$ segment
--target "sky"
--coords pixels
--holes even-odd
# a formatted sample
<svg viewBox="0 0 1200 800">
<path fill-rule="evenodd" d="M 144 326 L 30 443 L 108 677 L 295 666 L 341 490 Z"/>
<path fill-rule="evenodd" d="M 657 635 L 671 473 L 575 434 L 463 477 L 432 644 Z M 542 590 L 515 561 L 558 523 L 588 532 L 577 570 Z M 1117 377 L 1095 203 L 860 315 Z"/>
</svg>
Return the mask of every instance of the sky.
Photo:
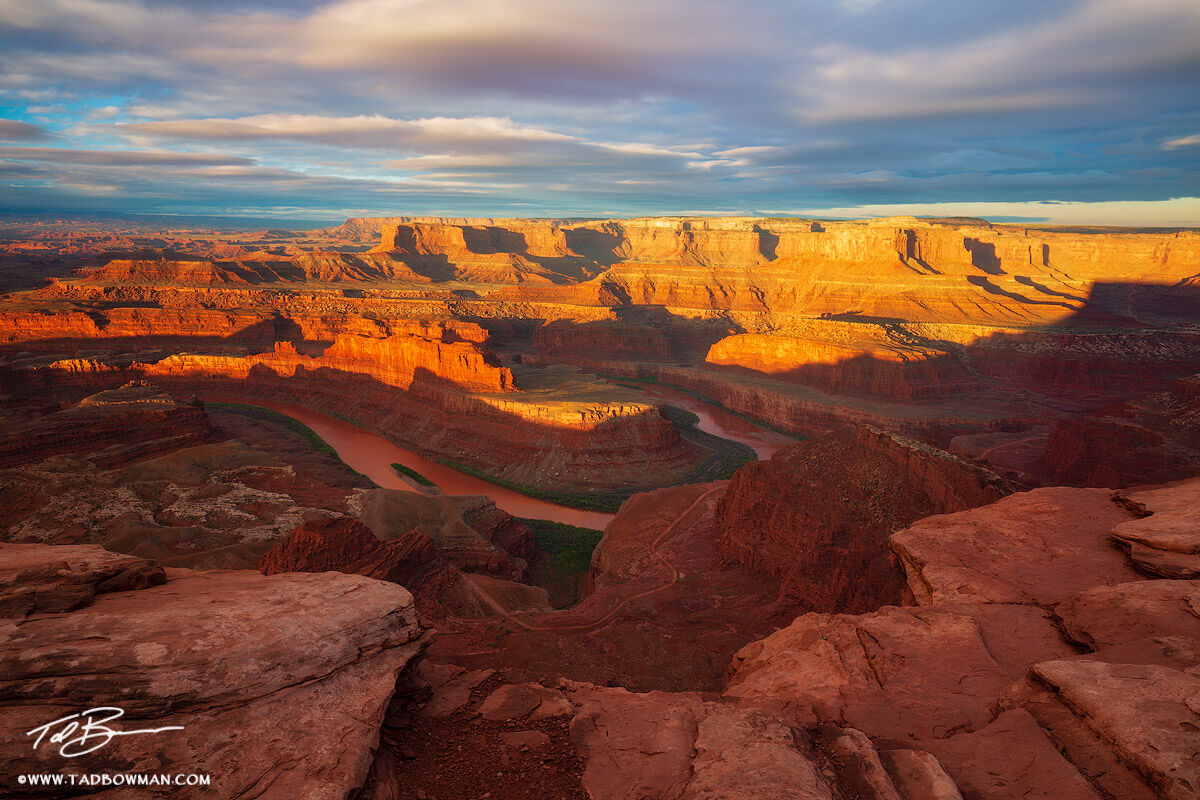
<svg viewBox="0 0 1200 800">
<path fill-rule="evenodd" d="M 115 212 L 329 219 L 366 215 L 570 217 L 714 214 L 807 216 L 964 215 L 1070 224 L 1200 226 L 1200 0 L 646 0 L 194 0 L 184 3 L 125 0 L 0 0 L 0 212 Z"/>
</svg>

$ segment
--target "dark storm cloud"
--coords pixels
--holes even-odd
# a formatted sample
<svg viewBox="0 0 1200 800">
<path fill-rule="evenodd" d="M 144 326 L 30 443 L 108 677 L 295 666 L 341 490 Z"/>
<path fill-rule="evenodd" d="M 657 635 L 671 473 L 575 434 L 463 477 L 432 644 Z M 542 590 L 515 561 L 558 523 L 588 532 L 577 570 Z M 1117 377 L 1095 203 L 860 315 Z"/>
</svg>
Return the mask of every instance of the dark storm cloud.
<svg viewBox="0 0 1200 800">
<path fill-rule="evenodd" d="M 132 0 L 0 0 L 0 45 L 6 52 L 0 94 L 10 124 L 33 126 L 64 146 L 0 157 L 47 166 L 37 177 L 9 177 L 10 190 L 43 200 L 57 194 L 111 204 L 150 202 L 180 212 L 224 212 L 252 202 L 256 208 L 519 214 L 789 211 L 894 204 L 1162 201 L 1167 216 L 1196 213 L 1195 189 L 1200 147 L 1200 8 L 1194 0 L 1019 0 L 986 6 L 942 0 L 690 0 L 573 0 L 375 0 L 143 3 Z M 153 164 L 168 171 L 171 181 L 143 173 Z"/>
</svg>

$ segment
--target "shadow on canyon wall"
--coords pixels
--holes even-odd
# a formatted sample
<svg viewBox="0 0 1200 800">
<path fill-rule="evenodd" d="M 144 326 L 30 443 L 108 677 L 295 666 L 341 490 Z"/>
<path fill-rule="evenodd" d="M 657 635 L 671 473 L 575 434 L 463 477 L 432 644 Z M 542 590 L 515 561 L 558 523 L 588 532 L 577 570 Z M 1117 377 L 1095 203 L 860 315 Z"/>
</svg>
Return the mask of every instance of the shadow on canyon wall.
<svg viewBox="0 0 1200 800">
<path fill-rule="evenodd" d="M 1010 300 L 1027 305 L 1055 305 L 1071 312 L 1055 322 L 1013 331 L 995 332 L 966 345 L 927 336 L 902 318 L 864 315 L 856 312 L 823 315 L 820 319 L 863 326 L 862 345 L 895 352 L 886 358 L 868 353 L 814 363 L 786 364 L 789 356 L 803 363 L 807 339 L 782 336 L 768 343 L 782 350 L 768 354 L 775 364 L 753 364 L 754 352 L 746 352 L 748 364 L 703 364 L 704 369 L 788 384 L 799 384 L 830 393 L 916 403 L 960 396 L 987 383 L 1007 384 L 1093 406 L 1165 388 L 1174 380 L 1200 371 L 1200 283 L 1159 284 L 1116 282 L 1095 284 L 1086 297 L 1051 290 L 1028 278 L 1020 282 L 1057 299 L 1047 300 L 993 288 Z M 613 361 L 686 364 L 703 361 L 713 344 L 745 330 L 727 320 L 699 319 L 673 314 L 662 306 L 637 305 L 627 297 L 615 310 L 616 319 L 581 323 L 559 320 L 539 328 L 532 338 L 532 352 L 540 364 L 565 363 L 602 370 Z M 988 284 L 986 276 L 976 276 L 972 284 Z M 824 344 L 816 338 L 814 351 Z"/>
<path fill-rule="evenodd" d="M 163 351 L 223 354 L 247 354 L 251 352 L 269 352 L 277 342 L 290 342 L 301 352 L 318 355 L 329 343 L 306 341 L 301 327 L 293 320 L 277 312 L 271 317 L 258 321 L 224 335 L 183 334 L 153 334 L 133 336 L 64 337 L 24 340 L 7 344 L 0 344 L 0 358 L 10 359 L 25 353 L 36 355 L 60 355 L 65 358 L 82 356 L 86 354 L 103 353 L 136 355 Z M 101 330 L 109 323 L 108 317 L 101 311 L 90 311 L 86 313 Z M 144 307 L 158 307 L 145 302 Z M 129 303 L 122 303 L 122 307 L 130 307 Z"/>
<path fill-rule="evenodd" d="M 356 423 L 426 456 L 542 491 L 604 495 L 646 490 L 666 485 L 715 479 L 712 455 L 689 443 L 671 421 L 656 409 L 617 415 L 603 420 L 533 417 L 496 407 L 426 368 L 417 368 L 407 391 L 368 375 L 324 366 L 296 368 L 293 374 L 281 374 L 265 364 L 253 365 L 244 378 L 205 370 L 156 370 L 154 363 L 125 362 L 114 366 L 82 371 L 70 368 L 0 368 L 0 390 L 6 397 L 6 406 L 37 414 L 55 411 L 98 391 L 120 387 L 131 381 L 145 381 L 179 396 L 231 396 L 296 403 Z"/>
</svg>

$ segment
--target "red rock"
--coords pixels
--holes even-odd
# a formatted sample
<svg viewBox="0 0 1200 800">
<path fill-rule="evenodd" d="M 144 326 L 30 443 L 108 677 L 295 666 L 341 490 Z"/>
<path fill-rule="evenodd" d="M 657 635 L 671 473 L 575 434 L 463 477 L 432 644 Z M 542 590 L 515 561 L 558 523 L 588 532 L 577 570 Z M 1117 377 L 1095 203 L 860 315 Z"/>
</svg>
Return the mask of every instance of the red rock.
<svg viewBox="0 0 1200 800">
<path fill-rule="evenodd" d="M 1200 793 L 1200 702 L 1200 680 L 1197 676 L 1155 665 L 1112 664 L 1093 661 L 1054 661 L 1035 665 L 1031 672 L 1054 690 L 1065 704 L 1081 717 L 1097 736 L 1113 745 L 1123 761 L 1131 765 L 1157 789 L 1164 800 L 1190 800 Z"/>
<path fill-rule="evenodd" d="M 795 734 L 780 718 L 754 710 L 720 709 L 698 724 L 691 778 L 681 796 L 681 800 L 832 800 L 834 794 L 814 763 L 797 750 Z"/>
<path fill-rule="evenodd" d="M 94 545 L 51 549 L 39 544 L 0 544 L 0 618 L 18 618 L 41 613 L 64 613 L 91 605 L 97 594 L 129 591 L 162 584 L 167 579 L 162 568 L 143 559 L 112 553 Z"/>
<path fill-rule="evenodd" d="M 1162 435 L 1141 426 L 1112 419 L 1089 417 L 1080 419 L 1064 419 L 1057 422 L 1051 432 L 1043 456 L 1043 465 L 1047 472 L 1046 483 L 1098 487 L 1120 488 L 1133 484 L 1161 483 L 1195 473 L 1188 459 L 1173 450 Z"/>
<path fill-rule="evenodd" d="M 524 684 L 506 684 L 493 691 L 480 706 L 478 712 L 484 719 L 492 721 L 512 721 L 525 719 L 538 720 L 573 714 L 573 708 L 561 692 L 533 683 Z"/>
<path fill-rule="evenodd" d="M 447 718 L 467 705 L 470 700 L 471 693 L 475 688 L 494 674 L 494 670 L 488 669 L 468 671 L 454 665 L 440 664 L 426 660 L 421 662 L 419 669 L 420 678 L 425 681 L 432 692 L 431 698 L 421 709 L 422 715 L 437 719 Z"/>
<path fill-rule="evenodd" d="M 35 613 L 17 624 L 0 625 L 0 671 L 7 677 L 0 698 L 8 710 L 0 720 L 0 763 L 6 775 L 26 773 L 197 773 L 211 775 L 212 786 L 175 789 L 178 797 L 236 797 L 251 793 L 266 798 L 346 796 L 363 784 L 398 675 L 422 647 L 410 593 L 400 587 L 357 576 L 331 574 L 266 576 L 250 571 L 237 572 L 172 570 L 165 585 L 99 595 L 91 606 L 66 613 Z M 120 737 L 95 752 L 68 760 L 58 755 L 58 746 L 46 740 L 35 750 L 24 733 L 67 714 L 112 705 L 125 711 L 118 730 L 181 725 L 182 730 Z M 107 571 L 112 559 L 97 548 L 0 545 L 0 564 L 11 558 L 81 561 L 74 575 Z"/>
<path fill-rule="evenodd" d="M 495 507 L 494 501 L 478 496 L 429 496 L 402 490 L 375 489 L 361 494 L 356 501 L 360 518 L 375 535 L 386 541 L 411 536 L 415 530 L 429 538 L 441 559 L 464 571 L 487 573 L 499 578 L 517 580 L 524 576 L 526 565 L 518 554 L 527 552 L 531 535 L 527 526 Z M 505 544 L 510 545 L 514 550 L 503 549 Z"/>
<path fill-rule="evenodd" d="M 869 738 L 857 729 L 828 725 L 819 727 L 820 735 L 828 752 L 838 766 L 838 781 L 840 786 L 861 796 L 879 800 L 902 800 L 896 785 L 884 766 L 879 753 Z"/>
<path fill-rule="evenodd" d="M 1100 800 L 1100 795 L 1059 752 L 1054 743 L 1026 711 L 1016 709 L 1003 712 L 994 721 L 978 730 L 960 733 L 945 739 L 928 742 L 928 747 L 946 766 L 965 797 L 991 797 L 1038 798 L 1042 800 Z"/>
<path fill-rule="evenodd" d="M 990 503 L 1015 488 L 999 476 L 918 442 L 860 425 L 783 449 L 769 461 L 749 463 L 737 471 L 717 506 L 716 523 L 721 531 L 721 548 L 728 562 L 783 579 L 784 593 L 808 609 L 824 611 L 864 611 L 900 601 L 902 580 L 892 564 L 887 535 L 920 518 Z"/>
<path fill-rule="evenodd" d="M 921 797 L 930 800 L 962 800 L 962 796 L 953 780 L 946 772 L 942 764 L 931 754 L 923 750 L 896 749 L 887 751 L 882 754 L 894 783 L 906 800 L 916 800 Z"/>
<path fill-rule="evenodd" d="M 1096 653 L 1105 661 L 1124 663 L 1149 663 L 1181 669 L 1196 668 L 1200 663 L 1200 581 L 1151 580 L 1108 586 L 1097 586 L 1057 604 L 1055 611 L 1067 636 Z"/>
<path fill-rule="evenodd" d="M 0 426 L 0 467 L 10 467 L 38 462 L 50 456 L 68 453 L 86 453 L 100 468 L 110 468 L 163 453 L 200 444 L 212 438 L 211 425 L 201 403 L 181 401 L 148 385 L 131 383 L 123 387 L 98 393 L 67 409 L 43 416 L 16 421 Z"/>
<path fill-rule="evenodd" d="M 678 797 L 691 779 L 691 764 L 700 720 L 705 714 L 704 704 L 694 695 L 676 695 L 658 692 L 634 694 L 622 689 L 605 689 L 594 687 L 579 687 L 567 694 L 577 710 L 570 727 L 572 741 L 587 763 L 582 779 L 583 786 L 592 800 L 627 800 Z"/>
<path fill-rule="evenodd" d="M 1139 575 L 1110 540 L 1110 531 L 1133 515 L 1109 499 L 1109 491 L 1096 489 L 1045 488 L 1012 495 L 992 504 L 967 511 L 926 518 L 893 535 L 890 544 L 901 560 L 912 595 L 922 604 L 958 601 L 1053 604 L 1095 585 L 1112 585 L 1138 579 Z"/>
<path fill-rule="evenodd" d="M 744 648 L 732 659 L 725 697 L 778 711 L 801 723 L 845 722 L 871 736 L 922 742 L 947 736 L 956 730 L 980 728 L 991 719 L 991 709 L 1009 685 L 1043 654 L 1068 655 L 1072 650 L 1054 634 L 1054 625 L 1037 609 L 1009 605 L 1003 617 L 989 618 L 973 606 L 959 605 L 933 608 L 885 608 L 865 616 L 806 614 L 779 632 Z"/>
<path fill-rule="evenodd" d="M 1157 550 L 1188 555 L 1200 554 L 1200 479 L 1181 482 L 1168 487 L 1121 493 L 1119 499 L 1137 509 L 1144 516 L 1117 524 L 1112 530 L 1113 536 L 1125 543 L 1136 543 Z"/>
<path fill-rule="evenodd" d="M 710 348 L 705 359 L 707 363 L 734 367 L 768 375 L 773 379 L 810 385 L 829 393 L 857 394 L 910 402 L 960 393 L 976 381 L 957 356 L 946 351 L 896 343 L 881 346 L 869 341 L 852 345 L 774 335 L 742 334 L 722 339 Z"/>
<path fill-rule="evenodd" d="M 416 529 L 383 543 L 362 523 L 351 517 L 313 519 L 296 528 L 260 559 L 259 570 L 268 575 L 291 572 L 320 572 L 333 571 L 364 576 L 405 586 L 419 599 L 423 610 L 434 610 L 443 591 L 458 581 L 460 577 L 441 560 L 431 536 Z"/>
</svg>

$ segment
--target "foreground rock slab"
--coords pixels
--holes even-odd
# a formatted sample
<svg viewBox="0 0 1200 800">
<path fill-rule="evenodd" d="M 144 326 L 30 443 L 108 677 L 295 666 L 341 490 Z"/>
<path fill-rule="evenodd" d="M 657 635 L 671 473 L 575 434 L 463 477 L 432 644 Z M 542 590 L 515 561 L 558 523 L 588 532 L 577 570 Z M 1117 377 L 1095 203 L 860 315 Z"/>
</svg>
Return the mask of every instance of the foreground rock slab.
<svg viewBox="0 0 1200 800">
<path fill-rule="evenodd" d="M 1165 800 L 1191 800 L 1200 795 L 1200 677 L 1155 665 L 1114 664 L 1090 661 L 1067 662 L 1057 661 L 1035 665 L 1032 670 L 1036 677 L 1056 691 L 1064 704 L 1076 712 L 1099 737 L 1112 743 L 1123 761 L 1144 775 Z"/>
<path fill-rule="evenodd" d="M 1172 578 L 1191 578 L 1200 576 L 1200 480 L 1193 479 L 1154 489 L 1121 493 L 1119 499 L 1144 516 L 1118 525 L 1112 529 L 1113 538 L 1128 548 L 1130 559 L 1144 571 L 1157 576 Z"/>
<path fill-rule="evenodd" d="M 1109 499 L 1109 490 L 1051 487 L 1017 494 L 975 510 L 926 518 L 891 536 L 892 548 L 901 559 L 909 588 L 920 605 L 953 601 L 1052 604 L 1095 585 L 1124 583 L 1141 577 L 1109 538 L 1114 527 L 1133 519 L 1133 513 Z"/>
<path fill-rule="evenodd" d="M 402 587 L 357 576 L 333 573 L 266 576 L 250 571 L 167 571 L 165 584 L 99 595 L 88 607 L 0 620 L 0 762 L 5 777 L 29 773 L 193 773 L 211 775 L 211 786 L 172 789 L 171 797 L 343 798 L 365 781 L 385 711 L 400 673 L 422 648 L 411 595 Z M 65 758 L 61 744 L 47 738 L 35 748 L 27 732 L 71 714 L 102 706 L 120 707 L 125 715 L 108 725 L 124 731 L 169 727 L 182 729 L 122 736 L 81 757 Z M 98 571 L 113 559 L 98 547 L 0 545 L 0 563 L 35 560 L 75 562 L 79 571 Z M 144 790 L 117 788 L 99 794 L 104 797 L 144 796 Z"/>
</svg>

